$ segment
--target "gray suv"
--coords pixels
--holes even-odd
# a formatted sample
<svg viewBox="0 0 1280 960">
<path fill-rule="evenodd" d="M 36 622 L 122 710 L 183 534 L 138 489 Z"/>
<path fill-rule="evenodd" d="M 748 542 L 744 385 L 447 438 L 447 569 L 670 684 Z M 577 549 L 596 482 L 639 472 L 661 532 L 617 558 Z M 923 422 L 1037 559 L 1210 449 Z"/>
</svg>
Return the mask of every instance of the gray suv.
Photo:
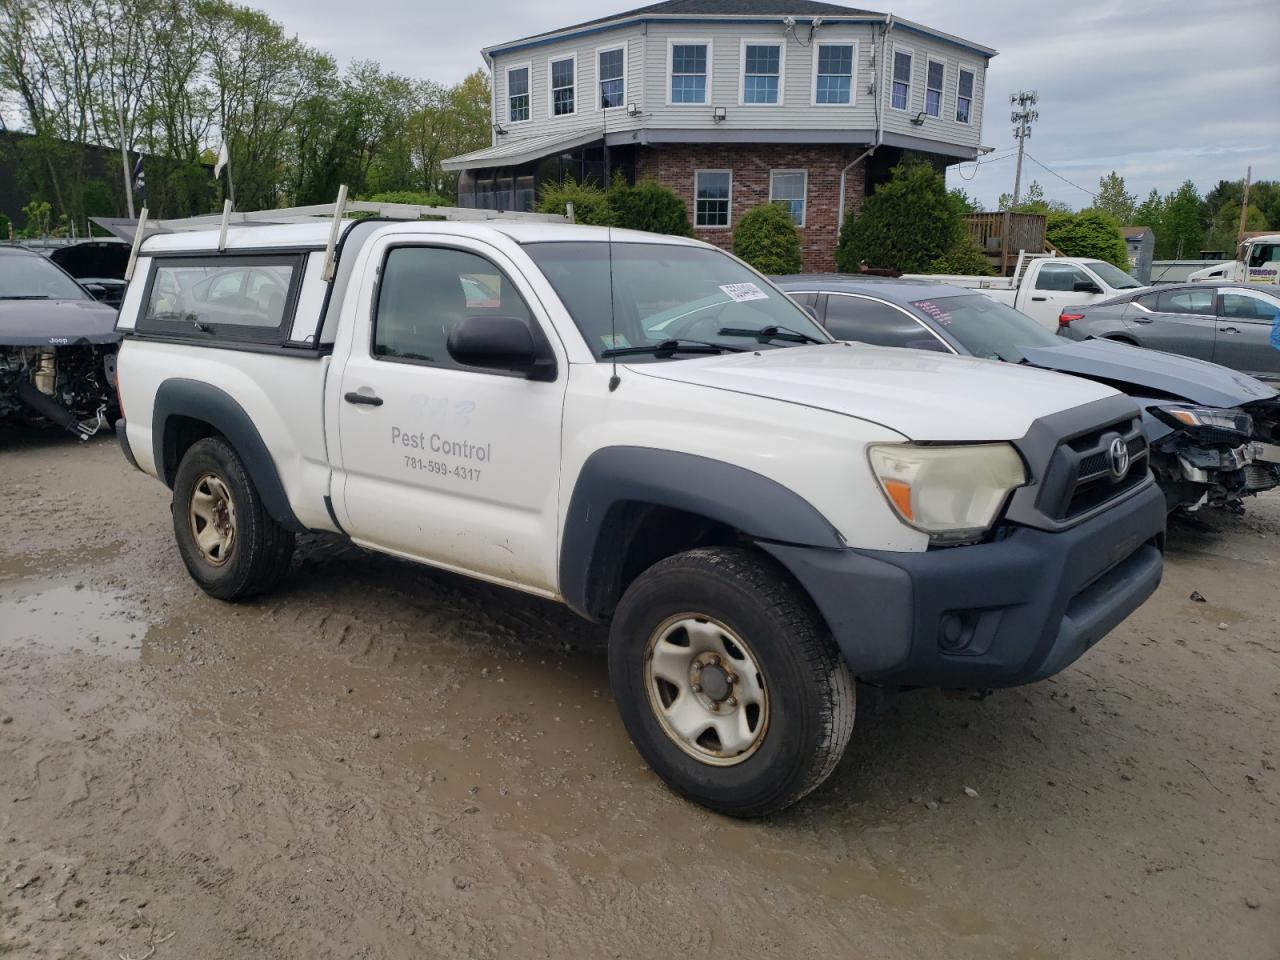
<svg viewBox="0 0 1280 960">
<path fill-rule="evenodd" d="M 1059 320 L 1059 335 L 1075 340 L 1099 337 L 1209 361 L 1265 379 L 1280 380 L 1280 286 L 1259 284 L 1196 282 L 1136 291 L 1095 303 L 1063 308 Z"/>
</svg>

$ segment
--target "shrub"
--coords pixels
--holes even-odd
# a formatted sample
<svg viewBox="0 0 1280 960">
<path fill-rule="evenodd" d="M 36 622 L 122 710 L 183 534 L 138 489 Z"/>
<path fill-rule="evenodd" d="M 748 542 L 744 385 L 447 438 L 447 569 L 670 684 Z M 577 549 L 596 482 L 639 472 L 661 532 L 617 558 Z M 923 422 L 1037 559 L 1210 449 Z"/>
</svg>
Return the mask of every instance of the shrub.
<svg viewBox="0 0 1280 960">
<path fill-rule="evenodd" d="M 693 233 L 685 203 L 675 192 L 655 181 L 643 181 L 633 186 L 627 184 L 625 180 L 620 177 L 615 180 L 608 193 L 608 200 L 615 213 L 617 226 L 662 234 L 691 237 Z"/>
<path fill-rule="evenodd" d="M 617 217 L 606 192 L 593 184 L 580 184 L 568 177 L 562 184 L 546 183 L 540 188 L 536 210 L 543 213 L 565 214 L 567 203 L 574 203 L 575 223 L 612 226 L 617 224 Z"/>
<path fill-rule="evenodd" d="M 866 260 L 870 266 L 914 273 L 926 272 L 937 261 L 954 251 L 965 232 L 956 199 L 948 195 L 944 179 L 930 165 L 917 161 L 905 161 L 893 169 L 891 179 L 866 198 L 860 216 L 845 218 L 836 252 L 837 267 L 843 272 L 856 272 L 860 262 Z"/>
<path fill-rule="evenodd" d="M 965 231 L 951 249 L 930 264 L 925 273 L 958 274 L 987 276 L 993 273 L 992 267 L 979 245 Z"/>
<path fill-rule="evenodd" d="M 1090 209 L 1075 213 L 1051 213 L 1046 224 L 1046 238 L 1065 256 L 1094 258 L 1109 262 L 1126 271 L 1130 269 L 1127 247 L 1118 223 L 1113 217 L 1101 210 Z"/>
<path fill-rule="evenodd" d="M 453 202 L 448 198 L 438 194 L 422 191 L 400 190 L 402 191 L 385 191 L 372 194 L 362 199 L 372 202 L 393 203 L 426 206 L 452 206 Z"/>
<path fill-rule="evenodd" d="M 800 238 L 789 210 L 779 204 L 767 203 L 746 212 L 733 233 L 733 253 L 764 274 L 792 274 L 802 270 L 802 255 Z"/>
<path fill-rule="evenodd" d="M 1 212 L 0 215 L 0 241 L 10 239 L 10 234 L 11 222 L 9 218 Z"/>
</svg>

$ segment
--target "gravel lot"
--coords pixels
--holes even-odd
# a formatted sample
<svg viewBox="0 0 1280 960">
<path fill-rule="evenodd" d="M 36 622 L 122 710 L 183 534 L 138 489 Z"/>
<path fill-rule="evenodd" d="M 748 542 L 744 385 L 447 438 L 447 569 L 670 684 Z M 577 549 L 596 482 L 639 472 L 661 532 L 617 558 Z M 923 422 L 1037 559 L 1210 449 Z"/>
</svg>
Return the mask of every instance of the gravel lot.
<svg viewBox="0 0 1280 960">
<path fill-rule="evenodd" d="M 1135 617 L 1057 679 L 981 699 L 917 692 L 888 713 L 861 717 L 850 750 L 833 778 L 805 803 L 767 822 L 730 822 L 674 798 L 643 765 L 621 729 L 608 694 L 602 636 L 553 605 L 359 551 L 330 538 L 305 537 L 283 591 L 238 607 L 208 599 L 190 583 L 172 541 L 165 488 L 127 467 L 114 443 L 23 432 L 0 435 L 0 956 L 220 958 L 620 957 L 1280 958 L 1280 495 L 1253 502 L 1246 517 L 1206 516 L 1210 529 L 1172 528 L 1165 586 Z"/>
</svg>

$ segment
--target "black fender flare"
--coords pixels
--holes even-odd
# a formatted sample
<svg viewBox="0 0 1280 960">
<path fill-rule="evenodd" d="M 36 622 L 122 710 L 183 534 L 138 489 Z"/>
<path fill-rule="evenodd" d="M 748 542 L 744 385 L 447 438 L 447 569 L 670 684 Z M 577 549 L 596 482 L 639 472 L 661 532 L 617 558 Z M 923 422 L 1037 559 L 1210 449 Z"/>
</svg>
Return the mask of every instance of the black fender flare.
<svg viewBox="0 0 1280 960">
<path fill-rule="evenodd" d="M 251 418 L 235 399 L 219 388 L 200 381 L 174 378 L 162 382 L 157 390 L 153 408 L 153 453 L 158 474 L 164 483 L 172 489 L 177 462 L 173 445 L 176 439 L 168 427 L 169 418 L 181 416 L 207 423 L 230 443 L 244 464 L 270 516 L 280 525 L 293 532 L 305 532 L 306 528 L 293 512 L 274 461 Z"/>
<path fill-rule="evenodd" d="M 804 498 L 776 481 L 748 469 L 701 456 L 655 448 L 616 446 L 599 449 L 587 458 L 577 478 L 566 515 L 559 560 L 560 593 L 569 607 L 588 619 L 598 620 L 601 614 L 593 600 L 593 585 L 601 570 L 609 568 L 609 559 L 600 556 L 605 524 L 614 505 L 629 502 L 681 510 L 724 524 L 752 539 L 840 550 L 847 546 L 843 536 L 822 513 Z"/>
</svg>

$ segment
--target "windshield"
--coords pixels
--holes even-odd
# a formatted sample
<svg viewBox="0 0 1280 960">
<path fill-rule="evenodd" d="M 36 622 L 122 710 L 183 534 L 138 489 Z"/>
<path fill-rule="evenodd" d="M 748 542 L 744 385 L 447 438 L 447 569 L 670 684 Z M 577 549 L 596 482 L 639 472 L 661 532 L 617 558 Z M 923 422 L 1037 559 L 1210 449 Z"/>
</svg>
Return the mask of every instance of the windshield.
<svg viewBox="0 0 1280 960">
<path fill-rule="evenodd" d="M 0 300 L 21 299 L 86 300 L 91 299 L 86 292 L 59 268 L 41 256 L 35 255 L 0 253 Z"/>
<path fill-rule="evenodd" d="M 688 357 L 697 353 L 656 349 L 672 341 L 697 341 L 704 354 L 716 346 L 728 350 L 780 348 L 811 340 L 827 343 L 831 339 L 803 310 L 748 269 L 718 250 L 673 244 L 576 242 L 537 242 L 523 247 L 553 286 L 598 360 L 611 351 L 627 351 L 629 362 Z M 614 292 L 612 317 L 610 306 L 610 273 Z M 638 352 L 645 348 L 655 349 L 654 355 Z"/>
<path fill-rule="evenodd" d="M 1029 317 L 1002 303 L 996 302 L 981 294 L 974 294 L 915 301 L 911 304 L 953 338 L 969 353 L 977 357 L 1019 363 L 1026 359 L 1022 349 L 1036 347 L 1060 347 L 1065 343 Z"/>
<path fill-rule="evenodd" d="M 1127 273 L 1107 262 L 1101 261 L 1086 261 L 1085 265 L 1096 274 L 1110 287 L 1116 289 L 1130 289 L 1142 287 L 1140 283 Z"/>
</svg>

